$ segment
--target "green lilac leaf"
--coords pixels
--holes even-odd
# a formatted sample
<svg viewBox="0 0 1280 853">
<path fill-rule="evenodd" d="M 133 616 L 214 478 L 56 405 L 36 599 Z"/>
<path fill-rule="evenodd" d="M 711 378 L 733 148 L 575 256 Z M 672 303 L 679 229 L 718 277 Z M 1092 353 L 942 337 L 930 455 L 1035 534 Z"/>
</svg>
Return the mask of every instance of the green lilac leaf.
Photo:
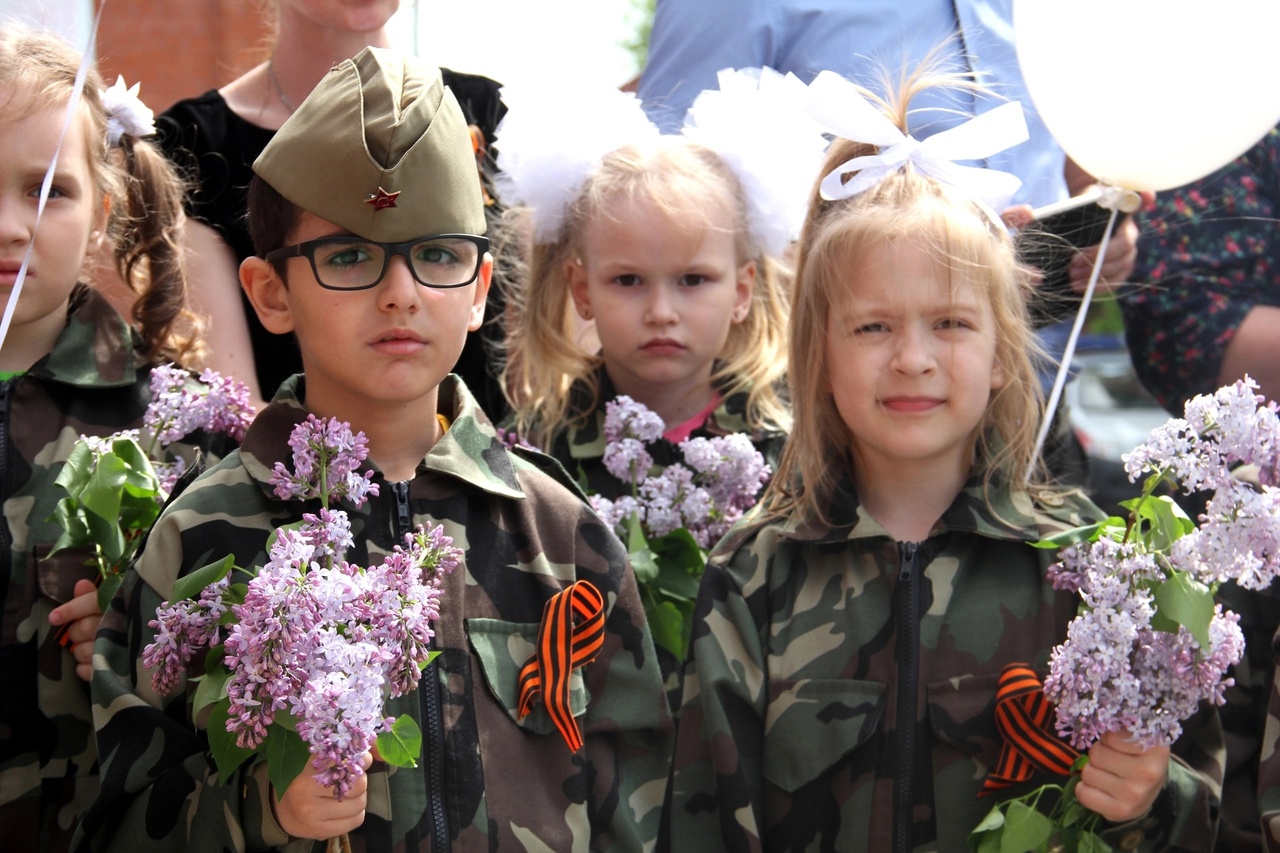
<svg viewBox="0 0 1280 853">
<path fill-rule="evenodd" d="M 1212 593 L 1205 585 L 1193 579 L 1188 573 L 1174 571 L 1168 579 L 1158 585 L 1155 590 L 1155 601 L 1160 615 L 1186 627 L 1201 648 L 1206 650 L 1210 648 L 1209 628 L 1214 612 L 1214 602 Z"/>
<path fill-rule="evenodd" d="M 410 715 L 404 714 L 397 717 L 390 730 L 379 734 L 376 739 L 377 750 L 383 761 L 395 767 L 417 767 L 417 761 L 422 749 L 422 733 L 416 721 Z"/>
<path fill-rule="evenodd" d="M 1045 549 L 1058 549 L 1069 545 L 1096 540 L 1100 530 L 1107 522 L 1100 522 L 1079 527 L 1057 533 L 1037 541 L 1030 543 L 1033 547 Z"/>
<path fill-rule="evenodd" d="M 176 580 L 169 601 L 195 600 L 206 587 L 226 577 L 235 563 L 231 554 L 222 559 L 200 568 Z"/>
<path fill-rule="evenodd" d="M 123 580 L 123 574 L 119 572 L 111 572 L 100 578 L 97 590 L 97 599 L 100 611 L 106 613 L 110 604 Z"/>
<path fill-rule="evenodd" d="M 1000 847 L 1001 853 L 1023 853 L 1041 848 L 1051 837 L 1054 826 L 1050 819 L 1033 808 L 1019 801 L 1010 802 Z"/>
<path fill-rule="evenodd" d="M 205 707 L 218 703 L 228 696 L 227 686 L 231 678 L 231 673 L 224 667 L 218 667 L 193 680 L 198 682 L 192 701 L 192 716 L 196 718 Z"/>
<path fill-rule="evenodd" d="M 290 716 L 282 711 L 276 721 L 269 726 L 264 744 L 270 782 L 276 793 L 277 801 L 281 799 L 291 783 L 304 771 L 311 756 L 308 747 L 295 730 L 279 724 L 278 718 Z"/>
<path fill-rule="evenodd" d="M 236 742 L 236 735 L 228 732 L 226 727 L 230 702 L 229 698 L 221 701 L 214 705 L 210 713 L 207 725 L 207 732 L 211 751 L 218 769 L 221 783 L 226 784 L 242 764 L 259 750 L 242 749 Z"/>
</svg>

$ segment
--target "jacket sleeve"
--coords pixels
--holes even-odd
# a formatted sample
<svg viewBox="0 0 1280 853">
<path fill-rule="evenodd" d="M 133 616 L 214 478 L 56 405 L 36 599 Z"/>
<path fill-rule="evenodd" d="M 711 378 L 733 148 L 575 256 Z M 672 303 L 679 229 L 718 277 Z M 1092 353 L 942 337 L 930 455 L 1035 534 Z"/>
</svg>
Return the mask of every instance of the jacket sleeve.
<svg viewBox="0 0 1280 853">
<path fill-rule="evenodd" d="M 748 600 L 731 571 L 713 562 L 706 567 L 699 590 L 689 651 L 685 661 L 683 694 L 672 769 L 664 806 L 659 850 L 703 850 L 760 851 L 762 846 L 763 796 L 763 766 L 766 662 L 762 633 L 764 629 L 763 591 Z M 744 549 L 732 556 L 733 565 L 767 565 L 768 556 Z"/>
<path fill-rule="evenodd" d="M 253 771 L 242 767 L 225 785 L 220 782 L 205 733 L 190 717 L 189 692 L 197 686 L 184 674 L 169 696 L 158 695 L 152 688 L 150 672 L 142 665 L 142 650 L 155 639 L 155 629 L 149 625 L 165 597 L 138 572 L 154 576 L 160 566 L 182 566 L 180 535 L 172 513 L 166 513 L 156 524 L 142 558 L 129 572 L 103 620 L 95 644 L 92 688 L 94 718 L 101 755 L 101 794 L 81 823 L 73 849 L 99 851 L 259 851 L 285 845 L 290 839 L 275 821 L 269 802 L 270 793 L 263 764 Z"/>
</svg>

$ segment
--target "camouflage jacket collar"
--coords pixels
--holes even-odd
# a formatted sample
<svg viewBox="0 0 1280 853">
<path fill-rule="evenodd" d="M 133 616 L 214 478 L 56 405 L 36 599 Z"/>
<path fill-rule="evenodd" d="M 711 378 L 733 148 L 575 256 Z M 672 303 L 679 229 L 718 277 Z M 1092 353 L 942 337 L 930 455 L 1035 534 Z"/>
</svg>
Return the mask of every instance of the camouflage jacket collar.
<svg viewBox="0 0 1280 853">
<path fill-rule="evenodd" d="M 1048 495 L 1035 500 L 1023 490 L 1014 490 L 1001 480 L 994 480 L 985 489 L 980 477 L 972 477 L 933 527 L 930 537 L 947 532 L 972 533 L 990 538 L 1014 541 L 1036 541 L 1059 532 L 1099 520 L 1104 514 L 1079 491 Z M 827 513 L 830 524 L 811 519 L 787 519 L 781 532 L 782 537 L 802 541 L 827 542 L 876 537 L 891 538 L 890 533 L 862 509 L 852 482 L 847 478 L 840 483 Z"/>
<path fill-rule="evenodd" d="M 492 494 L 517 499 L 524 499 L 511 459 L 487 417 L 479 407 L 461 379 L 451 374 L 439 385 L 439 410 L 449 421 L 450 427 L 418 466 L 419 474 L 426 470 L 454 477 Z M 274 492 L 270 482 L 274 464 L 278 461 L 292 468 L 292 458 L 288 438 L 294 426 L 304 420 L 308 413 L 302 401 L 305 397 L 305 375 L 297 374 L 284 382 L 270 403 L 253 421 L 240 448 L 241 459 L 250 476 L 267 492 Z"/>
<path fill-rule="evenodd" d="M 576 383 L 570 391 L 576 413 L 591 409 L 591 413 L 582 427 L 568 427 L 566 434 L 570 455 L 574 460 L 602 459 L 605 451 L 605 428 L 606 404 L 614 399 L 619 393 L 602 365 L 597 371 L 598 395 L 592 400 L 589 386 L 584 382 Z M 711 436 L 723 436 L 738 433 L 746 433 L 755 444 L 785 434 L 784 430 L 776 426 L 752 430 L 746 416 L 747 392 L 743 391 L 722 398 L 719 404 L 695 433 Z"/>
<path fill-rule="evenodd" d="M 131 328 L 102 295 L 86 285 L 78 284 L 71 293 L 66 325 L 50 352 L 27 371 L 25 375 L 80 388 L 106 388 L 130 386 L 136 382 L 140 363 L 134 344 L 135 340 Z"/>
</svg>

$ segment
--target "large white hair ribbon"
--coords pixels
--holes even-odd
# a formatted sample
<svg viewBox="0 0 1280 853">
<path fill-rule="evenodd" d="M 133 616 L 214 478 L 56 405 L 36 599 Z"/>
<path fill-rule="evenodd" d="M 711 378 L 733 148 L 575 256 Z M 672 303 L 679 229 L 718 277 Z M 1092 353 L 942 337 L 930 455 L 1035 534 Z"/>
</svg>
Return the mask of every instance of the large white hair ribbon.
<svg viewBox="0 0 1280 853">
<path fill-rule="evenodd" d="M 800 110 L 806 86 L 798 78 L 767 69 L 722 70 L 717 76 L 718 88 L 701 92 L 689 111 L 681 134 L 715 152 L 735 174 L 743 187 L 749 208 L 747 218 L 753 240 L 768 254 L 780 254 L 800 230 L 813 177 L 820 169 L 826 142 L 820 126 Z M 500 95 L 508 111 L 496 131 L 497 191 L 506 203 L 531 207 L 536 242 L 554 241 L 562 227 L 569 205 L 578 197 L 589 175 L 609 153 L 630 144 L 645 147 L 660 135 L 634 96 L 588 80 L 566 90 L 565 84 L 504 86 Z"/>
<path fill-rule="evenodd" d="M 575 86 L 528 83 L 502 86 L 500 97 L 508 111 L 496 130 L 497 168 L 495 184 L 503 202 L 531 207 L 536 242 L 549 242 L 556 238 L 570 205 L 582 189 L 587 177 L 608 153 L 629 144 L 642 144 L 660 135 L 634 95 L 611 88 L 585 83 Z"/>
<path fill-rule="evenodd" d="M 1006 208 L 1022 181 L 1014 174 L 987 168 L 961 165 L 955 161 L 981 160 L 1026 140 L 1029 136 L 1021 105 L 1011 101 L 971 118 L 960 125 L 919 140 L 905 134 L 863 95 L 859 87 L 833 72 L 824 71 L 808 86 L 807 112 L 829 131 L 843 138 L 878 146 L 878 154 L 856 157 L 842 164 L 824 178 L 819 189 L 824 200 L 848 199 L 873 187 L 909 163 L 922 174 L 962 190 L 997 212 Z"/>
<path fill-rule="evenodd" d="M 688 110 L 681 133 L 687 138 L 716 152 L 736 175 L 744 189 L 748 204 L 748 226 L 753 239 L 766 254 L 779 257 L 799 234 L 806 212 L 812 181 L 821 168 L 827 143 L 819 124 L 801 110 L 807 86 L 797 77 L 768 68 L 723 69 L 717 73 L 718 88 L 702 91 Z"/>
</svg>

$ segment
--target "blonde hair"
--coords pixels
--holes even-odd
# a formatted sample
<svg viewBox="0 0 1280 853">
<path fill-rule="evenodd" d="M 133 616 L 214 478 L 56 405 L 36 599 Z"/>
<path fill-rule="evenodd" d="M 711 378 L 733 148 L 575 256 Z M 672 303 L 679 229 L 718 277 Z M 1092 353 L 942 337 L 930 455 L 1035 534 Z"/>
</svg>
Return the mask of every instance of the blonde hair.
<svg viewBox="0 0 1280 853">
<path fill-rule="evenodd" d="M 111 200 L 107 232 L 118 274 L 137 295 L 132 312 L 144 348 L 142 354 L 148 362 L 172 361 L 187 367 L 198 362 L 203 353 L 201 320 L 186 307 L 186 281 L 181 240 L 183 184 L 161 150 L 148 141 L 124 134 L 117 148 L 107 146 L 107 117 L 101 97 L 103 81 L 95 69 L 89 68 L 77 111 L 85 125 L 89 164 L 100 198 Z M 51 105 L 68 103 L 82 59 L 79 52 L 54 34 L 11 25 L 0 29 L 0 112 L 11 120 L 23 119 Z"/>
<path fill-rule="evenodd" d="M 909 164 L 871 188 L 848 199 L 824 201 L 817 190 L 822 178 L 854 157 L 877 153 L 874 146 L 838 138 L 832 145 L 812 194 L 799 245 L 790 319 L 789 376 L 795 424 L 776 473 L 761 503 L 770 517 L 792 515 L 824 521 L 841 476 L 841 467 L 831 462 L 842 459 L 851 473 L 853 464 L 846 425 L 837 411 L 830 386 L 825 344 L 828 314 L 847 286 L 849 272 L 872 249 L 896 240 L 907 241 L 950 271 L 951 287 L 978 287 L 992 306 L 995 336 L 995 360 L 1005 374 L 1006 384 L 994 392 L 973 439 L 974 470 L 983 476 L 984 489 L 996 478 L 1019 488 L 1032 457 L 1044 408 L 1036 361 L 1043 356 L 1033 332 L 1026 303 L 1032 291 L 1031 273 L 1019 263 L 1009 232 L 994 214 L 962 192 L 916 172 Z M 940 85 L 975 87 L 954 75 L 922 73 L 904 79 L 899 99 L 890 101 L 864 91 L 905 133 L 908 101 L 921 90 Z M 1043 468 L 1037 463 L 1029 490 L 1047 490 Z"/>
<path fill-rule="evenodd" d="M 501 385 L 515 414 L 517 433 L 547 450 L 562 428 L 582 425 L 600 402 L 597 372 L 603 359 L 582 349 L 574 338 L 576 324 L 565 267 L 581 255 L 584 236 L 590 223 L 613 216 L 611 210 L 624 202 L 652 204 L 673 222 L 708 228 L 714 226 L 713 212 L 732 211 L 734 216 L 735 252 L 738 265 L 754 260 L 757 271 L 751 307 L 742 323 L 732 325 L 723 351 L 719 354 L 712 380 L 725 396 L 747 392 L 746 416 L 750 427 L 790 427 L 790 417 L 777 388 L 785 375 L 785 337 L 788 308 L 785 290 L 789 274 L 777 260 L 764 255 L 752 242 L 746 222 L 748 206 L 742 185 L 722 159 L 709 149 L 679 137 L 660 137 L 653 145 L 624 147 L 607 155 L 569 206 L 555 241 L 531 244 L 525 257 L 500 247 L 499 256 L 504 257 L 507 307 L 505 316 L 506 354 Z M 505 229 L 515 240 L 529 247 L 528 211 L 509 210 Z M 570 397 L 576 382 L 588 388 L 589 397 Z"/>
</svg>

